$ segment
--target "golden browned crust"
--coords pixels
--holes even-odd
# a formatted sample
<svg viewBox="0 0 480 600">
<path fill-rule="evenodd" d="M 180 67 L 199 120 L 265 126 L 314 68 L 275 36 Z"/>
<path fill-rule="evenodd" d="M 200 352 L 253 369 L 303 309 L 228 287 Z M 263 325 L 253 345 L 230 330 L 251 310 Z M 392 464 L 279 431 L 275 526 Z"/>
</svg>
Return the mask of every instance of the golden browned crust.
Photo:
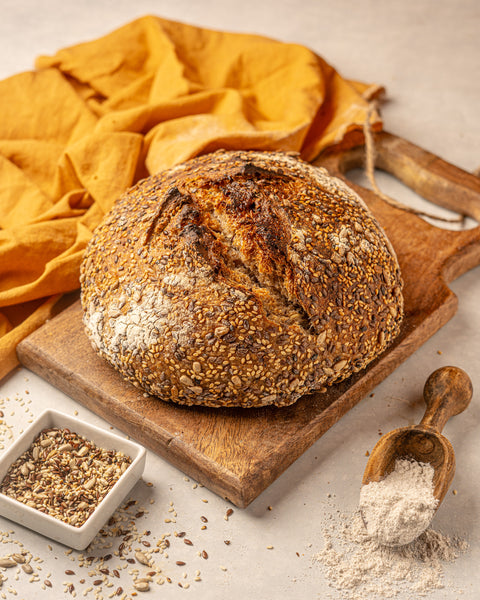
<svg viewBox="0 0 480 600">
<path fill-rule="evenodd" d="M 241 406 L 290 405 L 301 396 L 347 378 L 378 357 L 398 334 L 403 312 L 400 270 L 391 244 L 362 200 L 339 180 L 289 154 L 246 151 L 219 151 L 190 161 L 140 182 L 120 199 L 96 231 L 88 247 L 81 271 L 82 301 L 86 331 L 95 349 L 131 382 L 151 394 L 175 403 L 214 406 Z"/>
</svg>

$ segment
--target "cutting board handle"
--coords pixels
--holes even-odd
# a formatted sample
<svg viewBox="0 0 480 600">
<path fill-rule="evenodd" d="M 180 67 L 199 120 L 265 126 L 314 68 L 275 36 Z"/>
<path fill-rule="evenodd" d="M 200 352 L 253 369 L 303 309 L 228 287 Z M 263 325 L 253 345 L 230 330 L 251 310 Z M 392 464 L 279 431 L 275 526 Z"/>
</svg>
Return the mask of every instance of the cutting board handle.
<svg viewBox="0 0 480 600">
<path fill-rule="evenodd" d="M 351 182 L 345 174 L 351 169 L 364 167 L 365 161 L 365 146 L 361 145 L 345 150 L 328 152 L 317 159 L 314 164 L 328 169 L 330 173 L 341 178 L 358 191 L 365 201 L 371 205 L 394 245 L 405 250 L 403 240 L 397 240 L 397 234 L 404 235 L 403 229 L 396 226 L 397 219 L 401 219 L 416 242 L 416 247 L 412 250 L 417 256 L 417 262 L 428 264 L 428 271 L 441 274 L 443 281 L 448 283 L 480 263 L 480 188 L 480 178 L 459 168 L 406 140 L 390 133 L 383 131 L 374 134 L 375 154 L 375 166 L 391 174 L 428 201 L 474 219 L 478 226 L 457 230 L 447 230 L 433 225 L 408 212 L 401 213 L 402 209 L 386 209 L 386 202 L 373 191 Z M 408 263 L 414 256 L 406 255 L 405 259 Z"/>
<path fill-rule="evenodd" d="M 404 183 L 411 189 L 430 202 L 469 217 L 480 223 L 480 178 L 449 163 L 437 156 L 396 135 L 383 131 L 373 135 L 376 155 L 375 166 L 391 174 Z M 363 166 L 365 159 L 365 149 L 363 145 L 346 151 L 336 152 L 329 155 L 322 156 L 319 162 L 329 170 L 343 175 L 350 169 Z"/>
</svg>

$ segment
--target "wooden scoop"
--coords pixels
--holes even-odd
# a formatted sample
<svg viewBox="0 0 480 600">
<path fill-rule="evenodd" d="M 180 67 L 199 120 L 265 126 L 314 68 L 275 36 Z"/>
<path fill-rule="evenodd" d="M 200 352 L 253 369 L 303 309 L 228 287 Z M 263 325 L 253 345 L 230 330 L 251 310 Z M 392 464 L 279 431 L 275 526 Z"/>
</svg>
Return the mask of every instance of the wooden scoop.
<svg viewBox="0 0 480 600">
<path fill-rule="evenodd" d="M 423 395 L 427 408 L 419 425 L 396 429 L 384 435 L 376 444 L 367 463 L 362 482 L 363 485 L 379 481 L 394 470 L 396 459 L 409 458 L 424 463 L 430 463 L 434 470 L 433 483 L 434 489 L 433 494 L 438 501 L 437 510 L 449 487 L 455 473 L 455 457 L 452 445 L 441 433 L 442 430 L 449 418 L 464 411 L 470 402 L 473 390 L 469 376 L 460 368 L 448 366 L 437 370 L 430 375 L 424 387 Z"/>
</svg>

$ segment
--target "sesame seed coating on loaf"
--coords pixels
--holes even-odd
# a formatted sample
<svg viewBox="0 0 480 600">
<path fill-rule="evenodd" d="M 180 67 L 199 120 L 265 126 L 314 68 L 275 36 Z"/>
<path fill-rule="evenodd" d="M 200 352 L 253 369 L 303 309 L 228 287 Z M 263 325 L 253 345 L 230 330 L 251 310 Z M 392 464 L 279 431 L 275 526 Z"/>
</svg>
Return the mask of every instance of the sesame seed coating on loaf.
<svg viewBox="0 0 480 600">
<path fill-rule="evenodd" d="M 357 194 L 338 179 L 292 155 L 277 152 L 219 151 L 193 159 L 138 183 L 120 198 L 95 232 L 86 251 L 81 270 L 81 293 L 85 328 L 95 350 L 135 386 L 166 401 L 188 405 L 257 407 L 267 405 L 286 406 L 314 390 L 322 390 L 362 369 L 381 354 L 398 334 L 403 314 L 402 282 L 399 267 L 393 248 L 371 212 Z"/>
</svg>

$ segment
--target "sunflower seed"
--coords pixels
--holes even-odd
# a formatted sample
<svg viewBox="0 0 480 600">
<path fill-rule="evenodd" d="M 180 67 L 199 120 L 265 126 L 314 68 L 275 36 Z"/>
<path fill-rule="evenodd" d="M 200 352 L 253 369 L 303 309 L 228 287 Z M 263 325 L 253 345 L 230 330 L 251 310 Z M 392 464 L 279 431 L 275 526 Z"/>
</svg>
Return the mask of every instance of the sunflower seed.
<svg viewBox="0 0 480 600">
<path fill-rule="evenodd" d="M 138 550 L 135 554 L 135 557 L 138 562 L 144 565 L 148 565 L 147 566 L 151 563 L 150 562 L 147 557 L 143 552 L 139 551 Z"/>
<path fill-rule="evenodd" d="M 150 588 L 149 583 L 146 581 L 139 581 L 134 583 L 134 586 L 137 591 L 143 591 L 141 592 L 148 591 Z"/>
<path fill-rule="evenodd" d="M 0 567 L 6 568 L 10 568 L 15 566 L 17 565 L 16 561 L 11 558 L 6 557 L 2 557 L 1 559 L 0 557 Z"/>
</svg>

